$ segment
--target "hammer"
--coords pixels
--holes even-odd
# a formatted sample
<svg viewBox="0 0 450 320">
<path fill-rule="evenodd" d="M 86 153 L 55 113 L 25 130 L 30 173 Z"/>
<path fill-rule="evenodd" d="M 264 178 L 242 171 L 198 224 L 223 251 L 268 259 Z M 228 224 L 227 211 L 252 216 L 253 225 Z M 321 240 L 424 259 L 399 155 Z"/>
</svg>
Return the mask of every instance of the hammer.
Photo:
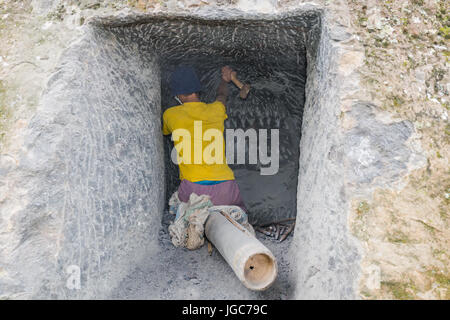
<svg viewBox="0 0 450 320">
<path fill-rule="evenodd" d="M 236 76 L 236 72 L 232 72 L 231 75 L 231 79 L 234 84 L 240 89 L 240 98 L 242 99 L 246 99 L 250 89 L 250 85 L 246 84 L 244 84 L 238 80 Z"/>
</svg>

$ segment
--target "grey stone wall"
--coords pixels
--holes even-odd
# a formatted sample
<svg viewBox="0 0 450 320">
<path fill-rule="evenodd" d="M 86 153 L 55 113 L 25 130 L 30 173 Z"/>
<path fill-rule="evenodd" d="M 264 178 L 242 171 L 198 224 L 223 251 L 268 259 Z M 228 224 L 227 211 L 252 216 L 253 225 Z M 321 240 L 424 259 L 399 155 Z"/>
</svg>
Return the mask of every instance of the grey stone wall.
<svg viewBox="0 0 450 320">
<path fill-rule="evenodd" d="M 361 258 L 364 253 L 358 241 L 353 237 L 349 227 L 348 216 L 352 199 L 361 196 L 368 196 L 376 187 L 391 187 L 408 171 L 408 167 L 417 166 L 423 159 L 410 148 L 409 141 L 414 135 L 413 125 L 408 121 L 394 121 L 382 110 L 370 102 L 357 99 L 355 94 L 360 88 L 359 76 L 355 70 L 363 61 L 363 54 L 346 27 L 337 25 L 326 11 L 322 16 L 322 23 L 320 41 L 308 45 L 308 76 L 306 88 L 306 102 L 303 116 L 297 199 L 297 219 L 293 243 L 290 249 L 295 270 L 293 274 L 296 287 L 294 297 L 300 299 L 353 299 L 357 297 Z"/>
<path fill-rule="evenodd" d="M 11 226 L 10 232 L 3 238 L 0 247 L 1 268 L 8 276 L 1 278 L 0 295 L 40 298 L 102 298 L 144 255 L 153 253 L 164 204 L 164 183 L 160 118 L 159 69 L 151 55 L 141 56 L 134 46 L 121 46 L 112 35 L 99 29 L 88 29 L 84 38 L 74 45 L 64 54 L 59 68 L 49 81 L 36 115 L 30 123 L 21 158 L 17 167 L 11 166 L 0 171 L 3 178 L 14 179 L 23 185 L 22 206 L 9 218 L 2 217 L 1 227 Z M 66 268 L 71 265 L 79 266 L 81 273 L 81 290 L 70 290 L 65 287 L 68 276 Z"/>
<path fill-rule="evenodd" d="M 295 266 L 294 277 L 296 286 L 295 299 L 337 299 L 354 298 L 354 288 L 359 269 L 359 250 L 349 234 L 347 223 L 346 169 L 343 159 L 337 159 L 333 150 L 340 147 L 345 138 L 340 128 L 339 118 L 341 107 L 339 102 L 340 84 L 337 69 L 339 62 L 339 51 L 330 35 L 331 27 L 325 15 L 323 15 L 319 42 L 310 42 L 308 54 L 308 77 L 306 89 L 306 100 L 303 118 L 297 197 L 297 220 L 291 252 Z"/>
</svg>

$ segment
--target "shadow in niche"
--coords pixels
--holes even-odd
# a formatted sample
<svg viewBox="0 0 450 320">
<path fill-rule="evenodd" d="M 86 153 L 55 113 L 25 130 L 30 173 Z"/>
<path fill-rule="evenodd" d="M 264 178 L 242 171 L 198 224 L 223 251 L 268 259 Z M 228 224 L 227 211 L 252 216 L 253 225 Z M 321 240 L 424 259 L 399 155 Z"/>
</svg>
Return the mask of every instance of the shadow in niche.
<svg viewBox="0 0 450 320">
<path fill-rule="evenodd" d="M 257 164 L 248 164 L 248 139 L 246 149 L 246 165 L 230 164 L 240 188 L 252 224 L 259 224 L 296 216 L 296 197 L 301 133 L 302 115 L 305 99 L 306 67 L 306 48 L 305 44 L 308 39 L 308 26 L 317 23 L 317 15 L 308 15 L 306 20 L 305 16 L 267 21 L 247 21 L 240 23 L 225 20 L 209 22 L 195 20 L 187 22 L 174 20 L 169 23 L 172 28 L 180 28 L 178 42 L 169 44 L 167 48 L 168 52 L 162 52 L 160 56 L 161 76 L 161 94 L 162 112 L 177 103 L 170 93 L 169 78 L 172 71 L 180 64 L 194 65 L 204 88 L 200 100 L 209 103 L 214 101 L 220 80 L 220 68 L 225 65 L 231 66 L 238 74 L 241 81 L 251 84 L 252 89 L 247 99 L 243 100 L 239 98 L 239 88 L 229 83 L 229 97 L 226 105 L 228 118 L 225 122 L 225 129 L 256 129 L 268 129 L 268 148 L 270 153 L 270 129 L 279 129 L 279 171 L 273 175 L 261 175 L 259 158 Z M 166 189 L 166 201 L 179 185 L 178 167 L 170 161 L 170 152 L 173 146 L 169 136 L 164 138 Z"/>
</svg>

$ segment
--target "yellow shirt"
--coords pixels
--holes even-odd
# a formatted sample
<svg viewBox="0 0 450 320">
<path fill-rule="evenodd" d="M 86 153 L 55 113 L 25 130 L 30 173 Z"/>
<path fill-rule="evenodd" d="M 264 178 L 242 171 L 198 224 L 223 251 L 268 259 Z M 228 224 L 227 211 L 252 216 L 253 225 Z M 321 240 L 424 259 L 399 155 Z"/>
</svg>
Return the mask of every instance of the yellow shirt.
<svg viewBox="0 0 450 320">
<path fill-rule="evenodd" d="M 172 107 L 166 110 L 163 115 L 163 135 L 173 134 L 173 140 L 181 134 L 189 134 L 190 142 L 183 140 L 184 136 L 179 137 L 179 142 L 174 141 L 179 157 L 180 179 L 186 179 L 192 182 L 207 180 L 215 181 L 226 180 L 234 180 L 234 176 L 233 172 L 226 163 L 225 144 L 223 136 L 224 128 L 224 121 L 227 117 L 225 107 L 220 101 L 216 101 L 210 104 L 200 102 L 188 102 L 178 106 Z M 203 157 L 206 148 L 214 141 L 216 146 L 220 145 L 221 149 L 217 154 L 216 163 L 208 164 L 207 157 Z M 221 134 L 217 136 L 218 142 L 215 138 L 205 139 L 204 133 L 209 129 L 216 129 L 216 132 Z M 190 147 L 190 157 L 188 156 L 189 150 L 183 150 L 189 145 Z M 190 161 L 184 161 L 183 152 Z M 216 151 L 210 153 L 215 157 Z M 201 158 L 197 157 L 201 153 Z M 181 142 L 189 142 L 186 144 Z"/>
</svg>

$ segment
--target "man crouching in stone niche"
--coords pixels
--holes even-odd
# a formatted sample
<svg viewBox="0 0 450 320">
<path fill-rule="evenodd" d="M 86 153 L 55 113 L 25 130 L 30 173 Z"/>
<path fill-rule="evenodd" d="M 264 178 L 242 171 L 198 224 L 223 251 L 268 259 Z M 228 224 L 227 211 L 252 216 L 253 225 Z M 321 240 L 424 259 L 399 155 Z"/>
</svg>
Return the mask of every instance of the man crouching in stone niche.
<svg viewBox="0 0 450 320">
<path fill-rule="evenodd" d="M 172 140 L 177 141 L 181 136 L 184 140 L 175 145 L 178 155 L 178 161 L 181 182 L 178 191 L 178 199 L 183 202 L 188 202 L 191 194 L 208 195 L 213 205 L 230 205 L 239 206 L 245 211 L 245 206 L 242 200 L 233 172 L 226 163 L 225 146 L 223 134 L 224 130 L 224 122 L 227 117 L 225 105 L 228 93 L 228 85 L 234 72 L 229 66 L 222 67 L 222 77 L 217 93 L 217 97 L 215 102 L 208 104 L 200 101 L 199 94 L 202 88 L 199 80 L 193 68 L 188 66 L 180 66 L 172 73 L 170 81 L 171 93 L 180 104 L 166 110 L 163 115 L 163 135 L 172 134 Z M 215 150 L 214 159 L 207 159 L 208 150 L 213 143 L 220 147 Z M 208 132 L 217 132 L 208 136 Z M 211 141 L 209 144 L 204 142 Z"/>
</svg>

